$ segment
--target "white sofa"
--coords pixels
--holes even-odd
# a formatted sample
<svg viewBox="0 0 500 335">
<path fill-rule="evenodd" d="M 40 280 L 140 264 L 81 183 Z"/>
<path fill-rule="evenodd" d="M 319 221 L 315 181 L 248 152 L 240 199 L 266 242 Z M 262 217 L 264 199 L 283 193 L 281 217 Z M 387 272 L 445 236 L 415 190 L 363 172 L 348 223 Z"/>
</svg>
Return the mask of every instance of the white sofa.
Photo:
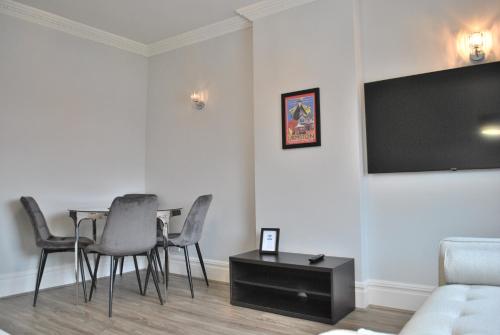
<svg viewBox="0 0 500 335">
<path fill-rule="evenodd" d="M 401 331 L 399 335 L 500 335 L 500 239 L 472 238 L 447 238 L 440 243 L 440 286 L 431 295 Z M 335 330 L 323 334 L 333 335 L 372 334 L 381 334 L 364 330 L 353 331 Z"/>
</svg>

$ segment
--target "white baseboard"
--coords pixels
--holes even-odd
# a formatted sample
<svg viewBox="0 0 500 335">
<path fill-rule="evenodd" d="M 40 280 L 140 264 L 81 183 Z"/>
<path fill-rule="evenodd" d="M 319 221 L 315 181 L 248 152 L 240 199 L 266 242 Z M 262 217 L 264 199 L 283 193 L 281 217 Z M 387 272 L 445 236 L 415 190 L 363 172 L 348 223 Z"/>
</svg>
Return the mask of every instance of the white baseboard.
<svg viewBox="0 0 500 335">
<path fill-rule="evenodd" d="M 209 280 L 213 280 L 222 282 L 229 283 L 229 263 L 225 261 L 221 261 L 215 260 L 204 259 L 205 269 L 206 269 Z M 183 256 L 175 255 L 170 255 L 170 272 L 176 274 L 185 275 L 187 274 L 186 269 L 185 260 Z M 199 278 L 203 278 L 203 274 L 202 272 L 200 263 L 197 257 L 190 257 L 191 270 L 193 277 Z"/>
<path fill-rule="evenodd" d="M 366 281 L 357 281 L 355 285 L 356 307 L 363 308 L 372 305 L 415 311 L 419 308 L 435 287 L 422 285 L 380 280 L 368 280 Z M 9 274 L 0 275 L 0 297 L 8 296 L 33 291 L 36 278 L 36 268 L 32 271 L 26 271 Z M 74 283 L 74 270 L 72 262 L 58 266 L 46 267 L 40 288 L 55 287 Z M 223 261 L 206 259 L 204 261 L 208 279 L 223 282 L 229 282 L 229 262 Z M 186 268 L 183 256 L 172 252 L 170 256 L 170 272 L 175 274 L 186 275 Z M 203 278 L 201 267 L 197 257 L 190 257 L 191 267 L 193 277 Z M 98 277 L 109 276 L 109 263 L 107 257 L 103 257 L 99 266 Z M 132 258 L 128 257 L 124 265 L 124 272 L 134 271 Z M 144 269 L 146 263 L 144 257 L 139 257 L 139 268 Z"/>
<path fill-rule="evenodd" d="M 422 285 L 380 280 L 368 280 L 364 282 L 364 287 L 363 302 L 365 306 L 374 305 L 412 311 L 416 311 L 420 307 L 435 288 L 434 286 Z"/>
<path fill-rule="evenodd" d="M 361 308 L 365 308 L 371 305 L 414 311 L 418 309 L 432 292 L 435 287 L 422 285 L 379 280 L 355 281 L 355 289 L 356 307 Z M 205 266 L 209 279 L 224 282 L 229 282 L 229 266 L 228 262 L 209 260 L 204 260 Z M 186 268 L 183 256 L 172 255 L 170 259 L 170 271 L 177 274 L 186 275 Z M 190 257 L 191 267 L 193 276 L 199 278 L 203 278 L 199 260 L 195 257 Z"/>
<path fill-rule="evenodd" d="M 359 308 L 366 308 L 368 305 L 366 297 L 366 293 L 367 291 L 366 286 L 364 282 L 356 281 L 355 284 L 355 299 L 356 307 Z"/>
</svg>

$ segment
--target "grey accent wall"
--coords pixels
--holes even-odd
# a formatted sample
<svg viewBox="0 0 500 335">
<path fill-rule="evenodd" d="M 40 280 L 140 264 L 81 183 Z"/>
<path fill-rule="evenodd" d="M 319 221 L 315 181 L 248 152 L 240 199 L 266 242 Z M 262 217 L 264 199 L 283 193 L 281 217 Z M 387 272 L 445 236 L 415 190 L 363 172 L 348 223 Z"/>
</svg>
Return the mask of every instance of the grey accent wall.
<svg viewBox="0 0 500 335">
<path fill-rule="evenodd" d="M 214 197 L 206 221 L 201 244 L 205 258 L 226 261 L 230 255 L 254 248 L 255 243 L 253 143 L 252 57 L 252 29 L 247 29 L 176 50 L 150 58 L 149 71 L 149 98 L 147 132 L 146 191 L 159 194 L 160 202 L 185 209 L 182 217 L 175 219 L 174 229 L 179 230 L 188 211 L 196 197 L 202 194 L 212 193 Z M 203 91 L 207 97 L 206 109 L 202 111 L 194 110 L 189 95 L 194 91 Z"/>
</svg>

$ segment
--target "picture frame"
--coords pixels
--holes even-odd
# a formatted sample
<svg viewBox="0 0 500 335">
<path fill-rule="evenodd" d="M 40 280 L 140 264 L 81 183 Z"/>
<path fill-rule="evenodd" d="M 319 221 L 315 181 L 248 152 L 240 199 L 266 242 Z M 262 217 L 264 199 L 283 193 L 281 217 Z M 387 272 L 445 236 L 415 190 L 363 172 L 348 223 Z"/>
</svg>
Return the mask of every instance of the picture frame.
<svg viewBox="0 0 500 335">
<path fill-rule="evenodd" d="M 282 110 L 282 149 L 288 149 L 321 146 L 320 102 L 320 88 L 315 88 L 282 94 L 281 100 Z"/>
<path fill-rule="evenodd" d="M 280 229 L 278 228 L 261 228 L 260 243 L 259 250 L 260 254 L 267 254 L 274 255 L 278 254 L 279 247 Z"/>
</svg>

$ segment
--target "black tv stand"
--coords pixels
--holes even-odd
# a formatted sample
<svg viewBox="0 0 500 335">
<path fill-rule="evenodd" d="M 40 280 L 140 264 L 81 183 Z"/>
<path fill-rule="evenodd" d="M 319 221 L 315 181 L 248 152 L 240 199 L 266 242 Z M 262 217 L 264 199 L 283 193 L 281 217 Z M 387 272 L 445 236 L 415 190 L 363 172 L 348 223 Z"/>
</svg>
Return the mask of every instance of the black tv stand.
<svg viewBox="0 0 500 335">
<path fill-rule="evenodd" d="M 312 255 L 289 253 L 282 252 L 277 255 L 261 255 L 257 250 L 234 256 L 230 259 L 231 304 L 284 315 L 333 324 L 343 318 L 355 308 L 354 276 L 354 259 L 349 258 L 327 257 L 315 264 L 310 264 L 308 260 Z"/>
</svg>

